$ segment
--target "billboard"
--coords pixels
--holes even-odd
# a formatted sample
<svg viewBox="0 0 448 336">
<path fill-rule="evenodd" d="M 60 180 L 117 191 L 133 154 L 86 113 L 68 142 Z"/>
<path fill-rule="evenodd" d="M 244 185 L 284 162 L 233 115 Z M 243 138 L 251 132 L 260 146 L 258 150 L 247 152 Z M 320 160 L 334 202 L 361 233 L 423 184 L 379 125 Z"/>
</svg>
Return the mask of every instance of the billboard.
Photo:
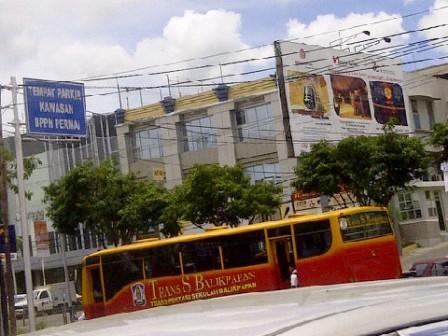
<svg viewBox="0 0 448 336">
<path fill-rule="evenodd" d="M 335 142 L 352 135 L 372 135 L 382 133 L 383 126 L 393 117 L 398 123 L 396 132 L 408 132 L 408 119 L 405 104 L 405 95 L 401 86 L 403 75 L 401 67 L 393 64 L 398 61 L 389 59 L 385 56 L 356 53 L 351 54 L 347 52 L 330 48 L 291 42 L 280 42 L 285 82 L 285 89 L 292 137 L 295 155 L 299 156 L 301 152 L 310 150 L 312 144 L 322 139 Z"/>
<path fill-rule="evenodd" d="M 82 83 L 51 81 L 46 80 L 23 78 L 25 106 L 27 117 L 27 125 L 28 133 L 36 135 L 64 136 L 86 137 L 86 122 L 85 115 L 86 111 L 84 86 Z"/>
</svg>

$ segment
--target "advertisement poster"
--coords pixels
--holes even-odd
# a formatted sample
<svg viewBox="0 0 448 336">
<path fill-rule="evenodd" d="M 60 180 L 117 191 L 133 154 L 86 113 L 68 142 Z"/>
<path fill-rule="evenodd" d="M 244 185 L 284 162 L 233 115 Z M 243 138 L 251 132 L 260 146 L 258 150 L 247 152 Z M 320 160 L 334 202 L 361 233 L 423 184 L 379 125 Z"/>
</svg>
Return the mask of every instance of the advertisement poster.
<svg viewBox="0 0 448 336">
<path fill-rule="evenodd" d="M 299 156 L 301 152 L 310 150 L 312 145 L 322 139 L 335 143 L 348 136 L 381 134 L 386 123 L 393 118 L 397 122 L 396 131 L 404 133 L 409 132 L 407 111 L 405 104 L 406 98 L 402 86 L 403 75 L 401 67 L 396 65 L 397 61 L 388 58 L 384 55 L 380 56 L 371 54 L 351 53 L 331 48 L 291 42 L 281 42 L 281 49 L 289 116 L 295 156 Z"/>
<path fill-rule="evenodd" d="M 34 222 L 34 228 L 36 245 L 36 249 L 39 250 L 48 250 L 49 248 L 49 240 L 47 226 L 47 221 L 38 220 Z"/>
</svg>

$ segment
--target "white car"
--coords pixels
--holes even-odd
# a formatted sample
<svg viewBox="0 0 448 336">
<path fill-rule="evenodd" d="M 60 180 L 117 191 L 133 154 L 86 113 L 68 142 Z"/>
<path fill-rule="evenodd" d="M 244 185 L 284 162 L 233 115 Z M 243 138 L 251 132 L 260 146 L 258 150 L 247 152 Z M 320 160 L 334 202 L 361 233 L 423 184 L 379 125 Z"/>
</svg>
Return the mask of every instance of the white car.
<svg viewBox="0 0 448 336">
<path fill-rule="evenodd" d="M 26 294 L 16 294 L 18 295 L 14 295 L 14 299 L 15 311 L 16 317 L 20 318 L 24 316 L 26 307 L 27 307 L 27 303 Z"/>
</svg>

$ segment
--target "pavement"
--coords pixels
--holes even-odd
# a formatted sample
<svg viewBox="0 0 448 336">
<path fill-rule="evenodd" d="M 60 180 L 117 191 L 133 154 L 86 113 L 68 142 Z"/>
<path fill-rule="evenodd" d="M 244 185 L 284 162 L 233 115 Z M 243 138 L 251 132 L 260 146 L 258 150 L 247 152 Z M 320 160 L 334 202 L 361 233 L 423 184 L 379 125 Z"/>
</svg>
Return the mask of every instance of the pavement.
<svg viewBox="0 0 448 336">
<path fill-rule="evenodd" d="M 50 314 L 44 313 L 39 313 L 36 317 L 36 326 L 37 330 L 52 327 L 64 325 L 64 319 L 62 313 L 54 313 Z M 29 322 L 27 318 L 21 318 L 16 320 L 17 332 L 19 334 L 23 334 L 28 332 L 29 328 Z M 81 315 L 81 311 L 75 311 L 75 319 Z M 67 322 L 69 321 L 68 313 L 66 316 Z"/>
<path fill-rule="evenodd" d="M 433 259 L 448 256 L 448 241 L 429 247 L 424 247 L 418 248 L 414 250 L 409 254 L 401 257 L 401 262 L 403 271 L 407 271 L 411 266 L 414 262 L 423 261 L 429 259 Z"/>
<path fill-rule="evenodd" d="M 429 247 L 425 247 L 417 248 L 411 252 L 407 255 L 401 257 L 402 267 L 403 271 L 407 271 L 411 267 L 412 263 L 419 261 L 447 256 L 448 256 L 448 242 L 442 242 L 442 243 Z M 63 325 L 63 318 L 61 313 L 48 315 L 46 314 L 42 314 L 36 317 L 37 326 L 40 330 L 40 328 L 45 328 L 58 326 Z M 18 333 L 23 333 L 28 331 L 28 321 L 19 319 L 17 322 Z M 77 318 L 81 313 L 79 310 L 76 314 Z"/>
</svg>

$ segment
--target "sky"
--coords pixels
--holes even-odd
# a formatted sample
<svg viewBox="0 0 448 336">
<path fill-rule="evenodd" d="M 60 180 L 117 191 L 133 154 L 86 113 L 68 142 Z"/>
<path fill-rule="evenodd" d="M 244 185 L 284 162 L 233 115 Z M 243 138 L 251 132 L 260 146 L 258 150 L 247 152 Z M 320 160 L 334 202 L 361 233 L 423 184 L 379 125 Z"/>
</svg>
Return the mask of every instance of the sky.
<svg viewBox="0 0 448 336">
<path fill-rule="evenodd" d="M 109 113 L 120 107 L 119 95 L 115 93 L 117 84 L 122 88 L 147 87 L 190 81 L 233 74 L 238 76 L 224 77 L 226 81 L 251 79 L 255 76 L 238 75 L 244 72 L 272 66 L 271 59 L 223 66 L 218 65 L 230 61 L 273 56 L 273 40 L 294 39 L 298 42 L 328 46 L 328 42 L 355 35 L 350 41 L 361 40 L 362 30 L 369 30 L 372 38 L 445 24 L 448 17 L 448 0 L 275 0 L 79 0 L 75 1 L 57 0 L 0 0 L 0 85 L 9 85 L 11 76 L 15 76 L 20 85 L 23 77 L 56 80 L 80 81 L 85 83 L 87 110 L 96 113 Z M 121 93 L 121 107 L 132 108 L 158 101 L 169 94 L 167 87 Z M 392 44 L 406 44 L 420 40 L 448 35 L 448 25 L 392 38 Z M 414 60 L 423 56 L 434 58 L 445 56 L 448 51 L 448 41 L 425 55 L 416 52 L 410 56 Z M 171 87 L 171 95 L 175 97 L 207 90 L 196 82 L 189 82 L 197 86 L 186 88 Z M 202 65 L 210 65 L 202 69 L 173 72 L 168 75 L 153 73 L 174 70 Z M 11 101 L 11 93 L 3 89 L 1 106 L 7 106 Z M 118 72 L 121 77 L 98 81 L 83 81 L 100 76 L 113 77 Z M 11 109 L 2 109 L 4 123 L 11 119 Z M 419 67 L 433 65 L 436 61 L 418 63 Z M 256 74 L 261 77 L 273 74 L 274 70 Z M 217 57 L 203 58 L 217 53 L 225 53 Z M 219 83 L 219 78 L 204 83 Z M 246 49 L 243 53 L 232 51 Z"/>
</svg>

